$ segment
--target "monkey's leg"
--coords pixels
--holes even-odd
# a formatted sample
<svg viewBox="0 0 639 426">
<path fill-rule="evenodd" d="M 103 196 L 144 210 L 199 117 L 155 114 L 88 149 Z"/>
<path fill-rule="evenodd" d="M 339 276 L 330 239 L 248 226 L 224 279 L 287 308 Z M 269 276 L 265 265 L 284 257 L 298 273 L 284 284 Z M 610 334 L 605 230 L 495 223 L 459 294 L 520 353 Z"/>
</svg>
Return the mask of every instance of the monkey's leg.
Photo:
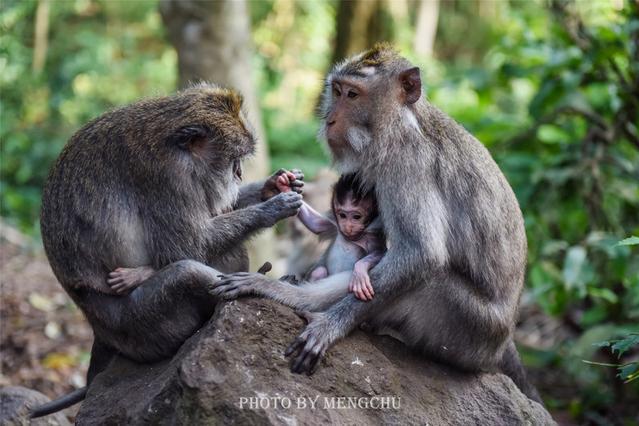
<svg viewBox="0 0 639 426">
<path fill-rule="evenodd" d="M 115 349 L 126 357 L 139 362 L 152 362 L 172 356 L 187 338 L 191 336 L 212 314 L 218 299 L 209 292 L 210 288 L 218 279 L 220 272 L 199 262 L 191 260 L 183 260 L 171 264 L 158 271 L 129 294 L 125 296 L 116 296 L 93 292 L 85 296 L 82 305 L 98 337 L 107 345 Z"/>
<path fill-rule="evenodd" d="M 350 270 L 342 273 L 335 274 L 324 279 L 310 283 L 306 282 L 294 286 L 287 282 L 275 280 L 262 275 L 249 273 L 239 273 L 222 276 L 220 281 L 213 285 L 213 293 L 227 300 L 234 299 L 240 296 L 249 295 L 259 296 L 272 299 L 297 310 L 320 311 L 325 309 L 348 294 L 348 285 L 351 274 Z"/>
<path fill-rule="evenodd" d="M 105 369 L 117 353 L 114 349 L 106 345 L 96 338 L 93 343 L 91 353 L 90 363 L 87 375 L 87 386 L 91 384 L 96 375 Z"/>
</svg>

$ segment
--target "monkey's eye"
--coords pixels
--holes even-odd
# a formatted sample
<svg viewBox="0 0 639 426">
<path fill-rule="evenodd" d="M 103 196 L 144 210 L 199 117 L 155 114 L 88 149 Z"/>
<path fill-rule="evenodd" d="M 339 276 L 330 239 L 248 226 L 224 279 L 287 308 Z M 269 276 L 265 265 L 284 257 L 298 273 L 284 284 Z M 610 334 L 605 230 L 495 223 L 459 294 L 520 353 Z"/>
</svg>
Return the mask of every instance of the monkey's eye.
<svg viewBox="0 0 639 426">
<path fill-rule="evenodd" d="M 362 218 L 362 216 L 357 214 L 352 217 L 356 220 L 361 220 Z"/>
<path fill-rule="evenodd" d="M 346 219 L 346 214 L 344 213 L 339 213 L 339 217 L 342 219 Z"/>
<path fill-rule="evenodd" d="M 358 95 L 355 91 L 349 90 L 347 94 L 347 97 L 353 99 L 358 97 Z"/>
</svg>

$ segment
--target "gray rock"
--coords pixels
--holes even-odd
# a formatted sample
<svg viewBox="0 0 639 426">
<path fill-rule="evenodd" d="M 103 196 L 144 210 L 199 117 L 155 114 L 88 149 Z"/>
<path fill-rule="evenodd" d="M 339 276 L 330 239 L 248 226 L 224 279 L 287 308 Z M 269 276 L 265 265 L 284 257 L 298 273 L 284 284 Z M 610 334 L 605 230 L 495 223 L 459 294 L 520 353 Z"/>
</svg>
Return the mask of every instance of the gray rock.
<svg viewBox="0 0 639 426">
<path fill-rule="evenodd" d="M 210 322 L 185 343 L 173 359 L 151 365 L 143 365 L 119 358 L 94 380 L 76 420 L 79 425 L 108 424 L 272 424 L 276 425 L 337 424 L 522 425 L 550 425 L 555 423 L 543 407 L 525 397 L 507 376 L 499 374 L 467 374 L 458 372 L 411 353 L 399 342 L 387 336 L 373 336 L 357 331 L 330 349 L 317 372 L 311 377 L 291 373 L 282 352 L 300 331 L 304 323 L 290 309 L 267 300 L 245 299 L 223 304 Z"/>
<path fill-rule="evenodd" d="M 29 419 L 29 410 L 33 407 L 49 402 L 50 400 L 47 396 L 37 391 L 17 386 L 7 386 L 0 388 L 0 425 L 7 426 L 29 425 L 36 426 L 43 426 L 47 425 L 54 426 L 66 426 L 70 424 L 67 418 L 61 413 L 56 413 L 46 417 L 35 419 Z"/>
</svg>

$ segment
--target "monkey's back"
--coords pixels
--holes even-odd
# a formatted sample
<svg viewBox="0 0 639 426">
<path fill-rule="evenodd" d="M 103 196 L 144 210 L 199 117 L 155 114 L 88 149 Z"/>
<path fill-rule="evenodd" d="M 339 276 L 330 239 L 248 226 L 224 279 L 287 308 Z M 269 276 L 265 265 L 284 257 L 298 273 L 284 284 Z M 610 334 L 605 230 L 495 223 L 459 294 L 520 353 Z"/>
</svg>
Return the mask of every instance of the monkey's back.
<svg viewBox="0 0 639 426">
<path fill-rule="evenodd" d="M 210 215 L 206 206 L 197 206 L 182 199 L 174 186 L 167 182 L 175 176 L 167 176 L 161 163 L 150 164 L 146 154 L 153 149 L 149 140 L 156 135 L 139 133 L 138 126 L 130 124 L 135 118 L 136 109 L 146 105 L 139 103 L 104 114 L 81 128 L 68 142 L 53 167 L 44 188 L 42 201 L 41 226 L 44 247 L 56 277 L 76 301 L 78 290 L 85 288 L 108 294 L 113 294 L 106 282 L 107 273 L 119 266 L 128 267 L 147 265 L 159 268 L 173 259 L 191 259 L 207 261 L 203 241 L 198 239 L 196 220 L 203 220 Z M 152 238 L 159 228 L 163 233 L 163 240 Z M 181 220 L 169 220 L 182 214 Z M 153 124 L 147 123 L 146 128 L 152 128 Z"/>
</svg>

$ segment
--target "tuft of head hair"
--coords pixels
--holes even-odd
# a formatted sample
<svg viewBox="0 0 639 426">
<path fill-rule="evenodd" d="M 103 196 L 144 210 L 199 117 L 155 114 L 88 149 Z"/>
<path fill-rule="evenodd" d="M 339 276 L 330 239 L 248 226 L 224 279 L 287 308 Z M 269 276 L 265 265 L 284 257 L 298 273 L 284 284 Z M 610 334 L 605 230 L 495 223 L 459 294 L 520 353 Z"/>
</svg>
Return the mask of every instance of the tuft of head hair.
<svg viewBox="0 0 639 426">
<path fill-rule="evenodd" d="M 376 67 L 395 60 L 399 58 L 400 56 L 398 52 L 393 45 L 387 42 L 381 42 L 375 44 L 372 49 L 364 52 L 360 60 L 363 66 L 372 66 Z"/>
<path fill-rule="evenodd" d="M 333 187 L 333 200 L 342 205 L 346 202 L 347 197 L 351 197 L 353 204 L 357 204 L 363 200 L 371 200 L 373 205 L 371 218 L 375 216 L 374 212 L 377 212 L 377 207 L 376 198 L 374 194 L 374 188 L 365 187 L 362 183 L 358 174 L 356 173 L 343 174 Z"/>
<path fill-rule="evenodd" d="M 227 109 L 225 110 L 235 116 L 240 114 L 243 101 L 242 95 L 238 92 L 232 89 L 224 88 L 212 83 L 201 81 L 200 82 L 191 84 L 178 94 L 187 94 L 191 93 L 212 95 L 210 96 L 216 100 L 215 105 L 210 106 Z"/>
<path fill-rule="evenodd" d="M 388 65 L 395 64 L 403 60 L 398 51 L 389 42 L 381 42 L 375 44 L 372 48 L 349 58 L 334 67 L 332 74 L 343 75 L 351 75 L 360 76 L 365 68 L 373 68 L 375 69 L 382 68 Z"/>
</svg>

